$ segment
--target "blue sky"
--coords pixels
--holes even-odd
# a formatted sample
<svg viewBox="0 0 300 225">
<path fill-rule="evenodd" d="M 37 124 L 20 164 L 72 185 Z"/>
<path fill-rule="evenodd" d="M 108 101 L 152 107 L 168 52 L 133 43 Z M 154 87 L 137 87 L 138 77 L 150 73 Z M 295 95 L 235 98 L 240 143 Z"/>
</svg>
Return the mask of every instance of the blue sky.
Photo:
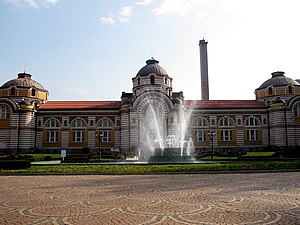
<svg viewBox="0 0 300 225">
<path fill-rule="evenodd" d="M 208 51 L 210 99 L 255 99 L 254 90 L 271 77 L 271 73 L 278 70 L 286 72 L 286 76 L 296 79 L 300 78 L 300 65 L 299 61 L 300 47 L 300 35 L 298 30 L 300 18 L 299 10 L 300 2 L 295 0 L 149 0 L 8 0 L 0 0 L 0 70 L 1 84 L 16 77 L 18 73 L 25 70 L 33 75 L 33 79 L 42 84 L 50 93 L 49 100 L 88 100 L 119 99 L 122 91 L 131 92 L 132 79 L 145 64 L 145 61 L 153 56 L 173 79 L 173 91 L 183 91 L 186 99 L 201 99 L 198 42 L 204 37 L 208 42 Z"/>
</svg>

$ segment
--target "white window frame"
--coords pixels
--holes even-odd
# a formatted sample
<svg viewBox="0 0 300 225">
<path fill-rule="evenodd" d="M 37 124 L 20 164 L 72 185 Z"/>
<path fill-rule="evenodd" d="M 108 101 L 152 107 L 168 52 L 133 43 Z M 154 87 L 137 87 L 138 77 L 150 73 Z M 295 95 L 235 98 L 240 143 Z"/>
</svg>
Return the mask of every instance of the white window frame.
<svg viewBox="0 0 300 225">
<path fill-rule="evenodd" d="M 204 129 L 200 130 L 196 130 L 196 141 L 199 142 L 201 141 L 202 142 L 206 141 L 206 133 Z"/>
<path fill-rule="evenodd" d="M 233 139 L 233 129 L 229 128 L 231 129 L 222 129 L 221 132 L 221 140 L 224 141 L 232 141 Z"/>
<path fill-rule="evenodd" d="M 57 143 L 58 141 L 58 130 L 48 130 L 46 131 L 47 135 L 47 143 Z"/>
<path fill-rule="evenodd" d="M 257 141 L 258 139 L 258 129 L 247 129 L 247 140 L 250 141 Z"/>
<path fill-rule="evenodd" d="M 73 141 L 75 143 L 80 143 L 84 142 L 85 130 L 72 130 L 73 138 L 72 142 Z"/>
</svg>

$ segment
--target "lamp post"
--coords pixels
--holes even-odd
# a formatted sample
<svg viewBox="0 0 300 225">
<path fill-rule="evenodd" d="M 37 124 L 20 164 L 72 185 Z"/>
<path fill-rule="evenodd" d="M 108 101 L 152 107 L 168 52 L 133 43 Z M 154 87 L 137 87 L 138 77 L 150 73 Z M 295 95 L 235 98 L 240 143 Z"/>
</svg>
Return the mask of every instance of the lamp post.
<svg viewBox="0 0 300 225">
<path fill-rule="evenodd" d="M 212 155 L 212 159 L 213 161 L 214 152 L 214 148 L 213 141 L 215 134 L 216 136 L 216 131 L 214 130 L 212 130 L 208 132 L 208 134 L 210 138 L 211 143 Z"/>
<path fill-rule="evenodd" d="M 103 134 L 100 130 L 97 134 L 96 132 L 96 137 L 98 140 L 98 145 L 99 157 L 99 161 L 101 161 L 101 144 L 100 146 L 103 136 Z"/>
</svg>

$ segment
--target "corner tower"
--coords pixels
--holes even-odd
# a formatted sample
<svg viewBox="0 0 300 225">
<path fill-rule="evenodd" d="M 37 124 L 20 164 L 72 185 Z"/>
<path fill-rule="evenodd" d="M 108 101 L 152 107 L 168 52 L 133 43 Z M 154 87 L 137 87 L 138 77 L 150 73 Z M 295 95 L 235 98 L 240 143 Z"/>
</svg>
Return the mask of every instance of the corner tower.
<svg viewBox="0 0 300 225">
<path fill-rule="evenodd" d="M 208 68 L 207 49 L 207 42 L 203 39 L 199 41 L 200 57 L 200 65 L 201 83 L 201 99 L 204 100 L 209 100 L 209 91 L 208 72 Z"/>
</svg>

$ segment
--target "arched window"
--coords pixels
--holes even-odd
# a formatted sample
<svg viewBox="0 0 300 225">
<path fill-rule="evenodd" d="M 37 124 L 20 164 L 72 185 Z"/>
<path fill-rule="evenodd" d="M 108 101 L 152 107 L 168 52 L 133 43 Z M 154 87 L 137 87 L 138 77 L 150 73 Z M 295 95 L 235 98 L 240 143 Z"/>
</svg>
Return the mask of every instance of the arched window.
<svg viewBox="0 0 300 225">
<path fill-rule="evenodd" d="M 258 118 L 254 116 L 250 116 L 245 120 L 246 132 L 246 139 L 249 141 L 257 141 L 258 139 L 259 122 Z"/>
<path fill-rule="evenodd" d="M 72 128 L 72 140 L 75 144 L 76 143 L 84 142 L 85 138 L 85 134 L 86 124 L 84 120 L 80 118 L 76 118 L 71 124 Z"/>
<path fill-rule="evenodd" d="M 271 87 L 269 87 L 268 90 L 269 95 L 273 95 L 273 88 Z"/>
<path fill-rule="evenodd" d="M 150 81 L 151 85 L 154 85 L 155 83 L 155 76 L 153 75 L 151 76 L 150 77 Z"/>
<path fill-rule="evenodd" d="M 206 127 L 208 123 L 206 119 L 203 117 L 197 117 L 195 122 L 196 122 L 195 126 L 198 127 Z"/>
<path fill-rule="evenodd" d="M 221 140 L 224 141 L 232 141 L 233 139 L 233 133 L 234 123 L 233 119 L 227 116 L 225 116 L 221 118 L 219 122 L 219 126 L 221 130 Z"/>
<path fill-rule="evenodd" d="M 60 124 L 58 120 L 54 118 L 51 118 L 47 120 L 45 124 L 46 132 L 46 142 L 49 143 L 57 143 L 59 138 L 59 130 Z"/>
<path fill-rule="evenodd" d="M 31 96 L 35 96 L 36 95 L 36 91 L 37 90 L 33 89 L 31 91 Z"/>
<path fill-rule="evenodd" d="M 140 77 L 138 77 L 138 85 L 140 85 Z"/>
<path fill-rule="evenodd" d="M 99 131 L 102 135 L 101 143 L 102 142 L 111 142 L 112 140 L 112 136 L 113 122 L 109 119 L 105 117 L 101 119 L 98 124 L 98 133 Z"/>
<path fill-rule="evenodd" d="M 16 95 L 16 90 L 13 86 L 10 90 L 10 95 L 12 95 L 12 96 Z"/>
<path fill-rule="evenodd" d="M 10 115 L 10 108 L 6 105 L 0 105 L 0 119 L 9 119 Z"/>
<path fill-rule="evenodd" d="M 293 93 L 293 89 L 292 86 L 288 86 L 288 93 L 291 94 Z"/>
</svg>

